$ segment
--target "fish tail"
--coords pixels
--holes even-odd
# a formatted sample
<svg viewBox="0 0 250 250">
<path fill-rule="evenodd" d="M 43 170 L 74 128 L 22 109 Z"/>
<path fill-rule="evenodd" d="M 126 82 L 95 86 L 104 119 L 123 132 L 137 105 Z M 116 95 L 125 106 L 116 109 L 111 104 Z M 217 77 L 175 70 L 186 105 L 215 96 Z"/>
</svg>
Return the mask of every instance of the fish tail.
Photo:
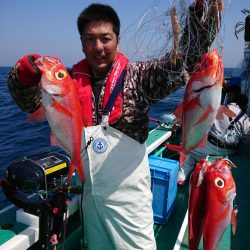
<svg viewBox="0 0 250 250">
<path fill-rule="evenodd" d="M 69 170 L 67 179 L 67 183 L 69 183 L 71 179 L 75 169 L 75 167 L 73 163 L 71 163 L 69 167 Z"/>
<path fill-rule="evenodd" d="M 185 155 L 182 151 L 182 146 L 178 145 L 169 144 L 165 144 L 165 147 L 173 151 L 175 151 L 179 152 L 180 155 L 179 160 L 180 166 L 184 166 L 183 165 L 186 159 L 187 155 Z"/>
<path fill-rule="evenodd" d="M 181 146 L 177 145 L 169 144 L 165 144 L 165 147 L 171 150 L 181 152 L 182 148 Z"/>
<path fill-rule="evenodd" d="M 73 157 L 73 159 L 71 163 L 72 167 L 70 165 L 69 175 L 68 175 L 69 177 L 71 173 L 71 177 L 72 175 L 75 169 L 76 169 L 83 183 L 85 183 L 85 179 L 84 170 L 82 162 L 81 157 L 75 156 L 77 157 Z"/>
<path fill-rule="evenodd" d="M 174 112 L 174 116 L 175 115 L 177 120 L 180 125 L 182 125 L 183 121 L 183 102 L 180 104 L 179 105 Z"/>
<path fill-rule="evenodd" d="M 45 116 L 45 110 L 42 105 L 41 107 L 37 109 L 37 110 L 27 117 L 27 121 L 32 122 L 42 121 L 46 119 Z"/>
<path fill-rule="evenodd" d="M 186 159 L 187 155 L 186 155 L 181 152 L 180 153 L 179 162 L 180 166 L 183 166 Z"/>
<path fill-rule="evenodd" d="M 78 165 L 77 170 L 83 183 L 85 183 L 85 179 L 84 170 L 81 158 L 78 162 L 77 167 Z"/>
<path fill-rule="evenodd" d="M 85 182 L 85 177 L 83 169 L 83 167 L 81 159 L 77 161 L 76 162 L 78 163 L 72 162 L 71 163 L 69 169 L 67 180 L 67 183 L 69 183 L 75 170 L 76 169 L 83 183 Z"/>
</svg>

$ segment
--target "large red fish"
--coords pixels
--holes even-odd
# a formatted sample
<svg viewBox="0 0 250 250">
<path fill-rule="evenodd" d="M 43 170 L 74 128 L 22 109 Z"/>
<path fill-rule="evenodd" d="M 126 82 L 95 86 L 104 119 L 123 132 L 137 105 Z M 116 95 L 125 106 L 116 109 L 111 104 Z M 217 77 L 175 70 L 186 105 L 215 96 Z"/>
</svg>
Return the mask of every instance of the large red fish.
<svg viewBox="0 0 250 250">
<path fill-rule="evenodd" d="M 189 196 L 188 219 L 189 244 L 188 247 L 189 250 L 197 250 L 198 248 L 202 233 L 205 212 L 206 190 L 206 180 L 204 179 L 206 171 L 211 164 L 208 160 L 203 158 L 197 163 L 195 168 L 190 177 Z"/>
<path fill-rule="evenodd" d="M 82 114 L 79 100 L 74 83 L 65 67 L 62 65 L 60 60 L 54 57 L 46 56 L 36 59 L 35 63 L 42 73 L 42 77 L 40 82 L 42 95 L 42 106 L 28 118 L 31 120 L 40 120 L 46 117 L 51 129 L 51 144 L 60 146 L 71 155 L 71 163 L 68 175 L 68 182 L 69 182 L 75 169 L 77 170 L 83 182 L 86 181 L 85 180 L 81 157 L 81 140 L 83 124 Z"/>
<path fill-rule="evenodd" d="M 206 208 L 204 225 L 203 230 L 203 246 L 205 250 L 216 250 L 220 240 L 222 237 L 225 230 L 231 222 L 235 223 L 235 217 L 233 207 L 233 202 L 236 195 L 236 186 L 229 167 L 234 166 L 228 159 L 218 158 L 209 168 L 206 173 Z"/>
<path fill-rule="evenodd" d="M 183 101 L 177 109 L 175 114 L 182 124 L 182 142 L 181 146 L 172 145 L 166 144 L 166 147 L 180 152 L 180 165 L 183 165 L 186 155 L 191 151 L 198 147 L 205 147 L 207 139 L 207 135 L 216 117 L 222 119 L 222 114 L 225 113 L 229 116 L 234 116 L 235 114 L 225 107 L 220 105 L 221 99 L 221 94 L 223 82 L 223 66 L 222 59 L 218 51 L 214 49 L 207 53 L 201 58 L 200 63 L 196 65 L 195 69 L 188 82 L 185 91 Z"/>
</svg>

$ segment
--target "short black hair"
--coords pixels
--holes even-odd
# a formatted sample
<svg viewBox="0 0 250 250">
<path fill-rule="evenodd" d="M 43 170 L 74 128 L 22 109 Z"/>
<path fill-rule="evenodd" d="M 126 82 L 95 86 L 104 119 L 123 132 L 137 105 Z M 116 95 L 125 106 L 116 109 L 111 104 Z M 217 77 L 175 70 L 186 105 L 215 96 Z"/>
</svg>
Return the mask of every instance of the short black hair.
<svg viewBox="0 0 250 250">
<path fill-rule="evenodd" d="M 231 102 L 238 104 L 241 109 L 242 109 L 242 111 L 246 112 L 248 104 L 248 98 L 245 94 L 239 93 L 237 94 L 232 98 Z"/>
<path fill-rule="evenodd" d="M 241 87 L 238 85 L 230 85 L 226 87 L 225 90 L 226 93 L 231 92 L 235 93 L 236 94 L 241 93 Z"/>
<path fill-rule="evenodd" d="M 82 11 L 78 17 L 77 22 L 78 29 L 80 36 L 81 36 L 84 29 L 86 25 L 87 24 L 92 21 L 103 21 L 108 22 L 112 24 L 114 33 L 119 37 L 120 31 L 120 21 L 118 16 L 116 12 L 113 8 L 108 5 L 97 3 L 95 3 L 90 5 Z"/>
</svg>

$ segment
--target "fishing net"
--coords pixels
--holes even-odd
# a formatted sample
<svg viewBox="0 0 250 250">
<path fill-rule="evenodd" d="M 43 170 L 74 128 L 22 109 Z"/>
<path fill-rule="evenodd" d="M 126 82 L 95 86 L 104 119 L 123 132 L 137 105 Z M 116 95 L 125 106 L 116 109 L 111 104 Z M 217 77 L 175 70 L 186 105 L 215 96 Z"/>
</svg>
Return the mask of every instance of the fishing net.
<svg viewBox="0 0 250 250">
<path fill-rule="evenodd" d="M 122 31 L 122 38 L 126 41 L 121 45 L 124 45 L 122 49 L 131 61 L 144 60 L 160 57 L 163 55 L 174 51 L 178 54 L 180 51 L 184 60 L 184 65 L 187 58 L 187 52 L 190 47 L 200 47 L 194 45 L 195 42 L 200 40 L 198 36 L 200 35 L 198 27 L 190 27 L 194 25 L 191 19 L 189 8 L 194 2 L 190 0 L 154 0 L 142 13 L 137 22 L 131 25 Z M 223 23 L 223 11 L 222 13 L 220 22 L 218 25 L 221 32 L 217 35 L 213 45 L 215 47 L 221 52 L 223 48 L 223 39 L 224 29 L 221 24 Z M 200 23 L 207 21 L 207 15 L 209 15 L 211 11 L 209 7 L 209 2 L 212 1 L 224 3 L 222 1 L 216 0 L 212 0 L 208 1 L 204 1 L 204 12 Z M 179 48 L 182 35 L 185 31 L 185 28 L 188 34 L 187 42 L 184 47 Z M 204 29 L 212 29 L 212 26 L 204 25 Z M 226 3 L 230 6 L 230 1 Z M 203 51 L 199 51 L 201 56 Z M 175 20 L 178 23 L 174 23 L 174 18 Z M 203 41 L 204 45 L 207 41 Z"/>
<path fill-rule="evenodd" d="M 223 4 L 223 2 L 216 0 L 211 0 L 204 1 L 203 11 L 200 16 L 196 16 L 196 11 L 190 12 L 190 7 L 196 1 L 190 0 L 155 0 L 144 10 L 138 19 L 137 22 L 123 30 L 121 34 L 122 38 L 127 40 L 122 44 L 124 53 L 128 56 L 131 61 L 143 61 L 155 58 L 159 58 L 168 53 L 174 53 L 178 59 L 178 54 L 180 54 L 183 61 L 183 67 L 177 72 L 175 68 L 173 71 L 181 76 L 186 69 L 192 75 L 192 68 L 196 62 L 196 60 L 191 61 L 190 54 L 196 54 L 199 58 L 206 51 L 202 48 L 207 48 L 211 41 L 205 39 L 210 39 L 214 40 L 212 47 L 217 49 L 221 53 L 223 49 L 224 26 L 223 25 L 224 13 L 223 11 L 218 21 L 215 15 L 212 21 L 207 19 L 211 13 L 211 3 L 217 1 Z M 185 87 L 182 88 L 158 102 L 156 106 L 150 114 L 152 118 L 157 118 L 160 112 L 167 113 L 173 113 L 180 102 L 183 98 Z M 163 68 L 169 76 L 173 75 L 171 67 Z M 202 33 L 211 33 L 213 37 L 207 37 L 203 38 Z M 175 84 L 176 77 L 173 77 L 173 81 L 170 77 L 167 79 Z M 217 29 L 221 31 L 217 34 L 213 31 Z M 227 2 L 227 9 L 230 4 L 230 2 Z M 162 111 L 159 111 L 159 107 L 162 107 Z M 198 21 L 194 22 L 195 17 Z M 224 9 L 224 6 L 219 7 Z M 169 57 L 173 60 L 173 57 Z"/>
</svg>

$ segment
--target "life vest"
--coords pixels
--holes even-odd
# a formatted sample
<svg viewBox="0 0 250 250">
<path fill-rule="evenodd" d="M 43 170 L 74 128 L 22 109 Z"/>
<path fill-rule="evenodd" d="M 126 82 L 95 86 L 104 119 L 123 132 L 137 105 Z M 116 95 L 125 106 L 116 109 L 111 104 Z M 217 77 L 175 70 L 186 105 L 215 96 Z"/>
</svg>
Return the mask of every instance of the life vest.
<svg viewBox="0 0 250 250">
<path fill-rule="evenodd" d="M 76 86 L 81 106 L 83 115 L 84 126 L 86 127 L 94 125 L 93 124 L 92 116 L 93 112 L 92 104 L 93 100 L 92 95 L 92 91 L 91 74 L 90 67 L 86 59 L 84 59 L 75 65 L 74 65 L 72 70 L 73 78 L 77 80 L 76 82 Z M 103 110 L 109 99 L 110 95 L 123 71 L 125 70 L 128 64 L 128 60 L 122 53 L 117 53 L 115 60 L 107 76 L 105 84 L 105 91 L 103 99 L 102 107 Z M 108 123 L 112 124 L 118 121 L 121 116 L 122 112 L 123 96 L 121 91 L 116 100 L 114 104 L 114 107 L 110 113 Z"/>
</svg>

